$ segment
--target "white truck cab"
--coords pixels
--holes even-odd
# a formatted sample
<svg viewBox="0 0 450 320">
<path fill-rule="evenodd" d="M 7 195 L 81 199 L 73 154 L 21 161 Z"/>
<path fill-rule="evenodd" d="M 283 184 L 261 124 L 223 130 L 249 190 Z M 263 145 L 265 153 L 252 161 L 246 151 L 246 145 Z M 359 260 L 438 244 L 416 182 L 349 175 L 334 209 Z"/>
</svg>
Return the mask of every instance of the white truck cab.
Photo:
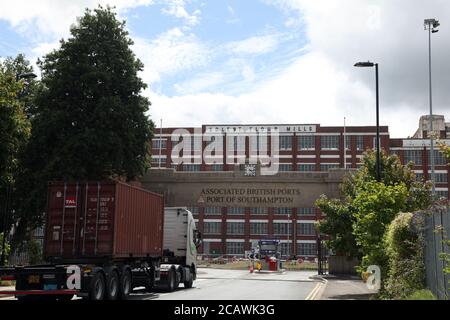
<svg viewBox="0 0 450 320">
<path fill-rule="evenodd" d="M 163 244 L 163 260 L 161 266 L 161 275 L 162 281 L 167 283 L 169 291 L 176 289 L 180 283 L 184 283 L 184 287 L 192 287 L 192 282 L 196 279 L 197 269 L 197 249 L 201 243 L 201 235 L 198 231 L 192 213 L 185 207 L 167 207 L 164 209 Z"/>
</svg>

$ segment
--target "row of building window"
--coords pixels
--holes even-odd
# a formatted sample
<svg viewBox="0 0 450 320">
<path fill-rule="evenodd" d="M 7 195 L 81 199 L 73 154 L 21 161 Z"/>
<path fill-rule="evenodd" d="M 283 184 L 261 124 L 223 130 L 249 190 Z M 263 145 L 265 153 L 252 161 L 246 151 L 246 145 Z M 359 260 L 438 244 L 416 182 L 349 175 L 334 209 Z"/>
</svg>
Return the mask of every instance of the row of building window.
<svg viewBox="0 0 450 320">
<path fill-rule="evenodd" d="M 447 183 L 448 181 L 448 174 L 446 173 L 435 173 L 435 180 L 434 178 L 435 183 Z M 418 181 L 423 181 L 424 179 L 424 174 L 422 173 L 415 173 L 417 182 Z M 431 175 L 429 175 L 430 180 L 431 179 Z"/>
<path fill-rule="evenodd" d="M 275 207 L 271 209 L 274 214 L 283 215 L 289 215 L 293 213 L 293 208 L 285 207 Z M 226 213 L 230 215 L 245 215 L 245 207 L 226 207 Z M 297 208 L 297 215 L 304 215 L 315 216 L 315 207 L 303 207 L 301 208 Z M 251 207 L 250 210 L 250 214 L 255 215 L 266 215 L 269 213 L 269 209 L 266 207 Z M 209 215 L 222 215 L 222 207 L 204 207 L 204 214 Z M 195 214 L 199 214 L 200 211 L 200 207 L 188 207 L 188 210 Z"/>
<path fill-rule="evenodd" d="M 302 172 L 313 172 L 317 171 L 315 164 L 297 164 L 297 171 Z M 183 164 L 182 167 L 182 171 L 189 172 L 201 172 L 201 164 Z M 335 163 L 324 163 L 319 165 L 321 171 L 327 171 L 331 169 L 340 168 L 342 165 Z M 294 167 L 292 164 L 279 164 L 279 172 L 292 172 Z M 214 164 L 207 167 L 207 171 L 224 171 L 224 166 L 220 164 Z M 152 167 L 159 167 L 160 159 L 157 158 L 152 160 Z M 166 158 L 161 158 L 161 167 L 166 167 Z M 178 165 L 173 165 L 171 168 L 178 169 Z M 348 164 L 347 167 L 351 167 L 351 164 Z"/>
<path fill-rule="evenodd" d="M 316 256 L 317 252 L 316 243 L 298 243 L 296 252 L 297 256 Z M 226 249 L 226 255 L 242 255 L 245 253 L 244 246 L 244 242 L 227 242 Z M 281 243 L 281 253 L 283 256 L 290 255 L 291 251 L 291 243 Z M 203 252 L 207 254 L 210 252 Z"/>
<path fill-rule="evenodd" d="M 331 135 L 327 136 L 320 136 L 320 145 L 322 150 L 338 150 L 340 147 L 340 136 L 336 135 Z M 316 136 L 311 135 L 309 136 L 298 136 L 298 150 L 315 150 L 315 145 Z M 281 150 L 291 150 L 293 145 L 293 136 L 279 136 L 279 146 Z M 243 138 L 234 137 L 234 139 L 230 140 L 229 147 L 237 151 L 245 151 L 245 140 Z M 167 149 L 167 139 L 154 139 L 152 142 L 152 149 Z M 198 151 L 202 149 L 202 137 L 195 137 L 191 139 L 191 150 Z M 356 149 L 362 151 L 364 148 L 364 136 L 356 136 Z M 249 140 L 253 148 L 259 150 L 261 140 L 258 136 Z M 351 136 L 346 136 L 345 142 L 347 151 L 351 149 Z M 217 145 L 219 151 L 223 150 L 223 145 L 219 143 Z M 216 137 L 212 136 L 209 143 L 213 143 Z"/>
<path fill-rule="evenodd" d="M 226 233 L 228 235 L 245 235 L 245 222 L 227 222 L 226 225 L 227 228 Z M 217 234 L 222 234 L 222 222 L 204 222 L 203 229 L 203 233 L 212 235 Z M 250 234 L 255 235 L 268 235 L 268 223 L 258 222 L 250 222 Z M 315 235 L 315 228 L 313 223 L 297 223 L 297 235 L 306 236 L 311 236 Z M 273 223 L 273 235 L 291 235 L 292 233 L 291 223 Z"/>
<path fill-rule="evenodd" d="M 416 165 L 422 165 L 423 163 L 423 150 L 404 150 L 403 155 L 404 153 L 404 164 L 406 164 L 410 162 L 412 162 Z M 438 150 L 434 150 L 434 161 L 435 165 L 445 165 L 448 163 L 447 162 L 444 155 L 439 151 Z M 430 158 L 430 154 L 428 154 L 428 163 L 429 165 L 431 160 Z M 397 154 L 399 153 L 397 152 L 392 152 Z"/>
</svg>

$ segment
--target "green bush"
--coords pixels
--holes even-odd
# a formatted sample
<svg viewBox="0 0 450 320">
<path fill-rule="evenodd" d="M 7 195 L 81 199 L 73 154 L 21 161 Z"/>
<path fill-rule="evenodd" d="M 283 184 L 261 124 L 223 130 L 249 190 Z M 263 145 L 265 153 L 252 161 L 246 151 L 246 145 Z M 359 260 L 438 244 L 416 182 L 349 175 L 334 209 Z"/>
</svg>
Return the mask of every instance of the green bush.
<svg viewBox="0 0 450 320">
<path fill-rule="evenodd" d="M 10 246 L 6 241 L 5 246 L 5 259 L 7 262 L 10 252 Z M 3 246 L 2 247 L 3 241 L 3 233 L 0 233 L 0 261 L 1 259 L 1 258 Z"/>
<path fill-rule="evenodd" d="M 392 299 L 405 299 L 425 288 L 425 268 L 423 260 L 423 240 L 419 230 L 423 224 L 423 219 L 419 214 L 405 213 L 400 213 L 392 222 L 389 226 L 385 236 L 384 242 L 388 259 L 389 268 L 388 277 L 385 282 L 384 290 L 383 294 L 385 298 Z"/>
<path fill-rule="evenodd" d="M 430 290 L 425 290 L 419 290 L 414 292 L 410 295 L 403 300 L 437 300 L 436 298 Z"/>
</svg>

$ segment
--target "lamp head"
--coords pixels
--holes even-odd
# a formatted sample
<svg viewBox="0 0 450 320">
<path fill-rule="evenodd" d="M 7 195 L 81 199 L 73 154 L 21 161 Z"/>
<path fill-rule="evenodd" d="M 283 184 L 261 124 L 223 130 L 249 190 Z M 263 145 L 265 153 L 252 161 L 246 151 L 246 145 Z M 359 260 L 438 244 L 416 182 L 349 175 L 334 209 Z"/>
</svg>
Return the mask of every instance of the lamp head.
<svg viewBox="0 0 450 320">
<path fill-rule="evenodd" d="M 373 67 L 375 64 L 372 62 L 368 61 L 366 62 L 359 62 L 355 63 L 355 65 L 353 66 L 358 67 Z"/>
</svg>

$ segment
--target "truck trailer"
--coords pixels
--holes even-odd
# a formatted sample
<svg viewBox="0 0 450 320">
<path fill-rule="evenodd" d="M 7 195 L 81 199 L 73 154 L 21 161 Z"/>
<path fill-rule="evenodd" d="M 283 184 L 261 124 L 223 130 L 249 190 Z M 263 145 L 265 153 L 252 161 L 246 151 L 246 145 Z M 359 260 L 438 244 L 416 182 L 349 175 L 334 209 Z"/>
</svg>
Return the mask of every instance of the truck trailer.
<svg viewBox="0 0 450 320">
<path fill-rule="evenodd" d="M 39 298 L 59 300 L 70 300 L 75 295 L 92 300 L 108 300 L 127 299 L 134 288 L 143 286 L 149 290 L 157 286 L 172 292 L 182 283 L 186 289 L 192 287 L 197 273 L 197 249 L 201 243 L 201 234 L 197 230 L 192 213 L 185 208 L 164 208 L 164 196 L 118 181 L 68 183 L 64 182 L 51 182 L 48 186 L 46 222 L 44 244 L 44 259 L 46 263 L 41 265 L 21 266 L 0 269 L 0 275 L 3 280 L 16 280 L 16 290 L 12 292 L 1 292 L 15 295 L 20 300 Z"/>
</svg>

